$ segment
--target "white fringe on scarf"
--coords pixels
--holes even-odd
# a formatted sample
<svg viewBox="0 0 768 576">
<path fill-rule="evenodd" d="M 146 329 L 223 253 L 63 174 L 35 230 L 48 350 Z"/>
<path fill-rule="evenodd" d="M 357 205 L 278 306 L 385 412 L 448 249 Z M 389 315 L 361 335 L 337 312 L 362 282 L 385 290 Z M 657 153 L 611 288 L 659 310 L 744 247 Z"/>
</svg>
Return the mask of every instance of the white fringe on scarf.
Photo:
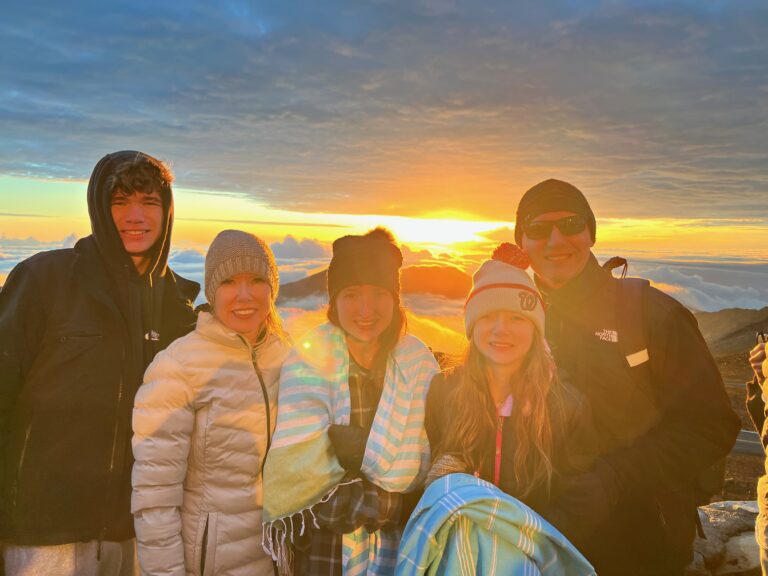
<svg viewBox="0 0 768 576">
<path fill-rule="evenodd" d="M 299 531 L 299 537 L 305 533 L 305 513 L 309 513 L 312 518 L 312 523 L 316 529 L 320 529 L 313 508 L 318 505 L 329 501 L 335 494 L 339 487 L 361 482 L 362 478 L 355 478 L 349 481 L 340 483 L 333 488 L 318 502 L 287 517 L 278 518 L 271 522 L 263 524 L 262 541 L 262 546 L 265 552 L 271 556 L 272 560 L 276 562 L 280 576 L 293 576 L 293 549 L 295 528 L 293 518 L 297 513 L 301 515 L 301 527 Z"/>
</svg>

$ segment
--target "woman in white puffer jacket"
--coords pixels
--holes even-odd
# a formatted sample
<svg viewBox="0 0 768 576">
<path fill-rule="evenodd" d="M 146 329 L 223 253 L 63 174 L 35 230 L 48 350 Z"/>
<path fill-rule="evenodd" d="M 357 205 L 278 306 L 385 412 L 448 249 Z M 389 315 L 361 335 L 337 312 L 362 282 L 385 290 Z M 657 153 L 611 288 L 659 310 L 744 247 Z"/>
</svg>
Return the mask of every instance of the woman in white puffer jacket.
<svg viewBox="0 0 768 576">
<path fill-rule="evenodd" d="M 200 312 L 195 330 L 172 344 L 154 359 L 136 396 L 133 417 L 133 450 L 134 456 L 132 505 L 142 574 L 151 575 L 249 575 L 272 574 L 272 561 L 262 548 L 262 469 L 275 425 L 278 380 L 289 346 L 274 305 L 278 289 L 278 273 L 270 247 L 253 235 L 230 229 L 219 234 L 210 246 L 205 263 L 205 292 L 212 312 Z"/>
</svg>

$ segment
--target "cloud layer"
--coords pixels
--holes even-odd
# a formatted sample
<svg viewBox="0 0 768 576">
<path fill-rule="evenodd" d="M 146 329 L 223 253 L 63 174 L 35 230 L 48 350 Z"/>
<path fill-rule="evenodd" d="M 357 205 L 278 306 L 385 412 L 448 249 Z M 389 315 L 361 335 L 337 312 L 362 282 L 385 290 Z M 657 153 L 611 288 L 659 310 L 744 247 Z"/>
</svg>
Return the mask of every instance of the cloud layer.
<svg viewBox="0 0 768 576">
<path fill-rule="evenodd" d="M 768 186 L 768 6 L 761 0 L 724 1 L 526 2 L 447 0 L 340 2 L 228 0 L 224 2 L 123 0 L 102 4 L 89 0 L 26 2 L 12 0 L 4 5 L 0 31 L 0 133 L 0 173 L 84 179 L 100 155 L 116 149 L 136 147 L 172 161 L 180 186 L 242 192 L 276 207 L 327 212 L 414 214 L 438 207 L 467 210 L 484 217 L 498 216 L 501 198 L 506 219 L 512 219 L 512 203 L 534 182 L 554 175 L 571 180 L 588 192 L 602 216 L 747 217 L 764 211 Z"/>
<path fill-rule="evenodd" d="M 680 255 L 674 259 L 651 259 L 640 256 L 630 256 L 629 275 L 648 278 L 658 287 L 694 310 L 715 311 L 725 308 L 761 308 L 768 305 L 768 263 L 756 262 L 751 259 L 720 259 L 716 257 L 705 261 L 701 257 L 689 258 Z M 270 245 L 275 252 L 282 283 L 292 282 L 326 268 L 330 259 L 330 247 L 315 240 L 286 236 L 283 240 Z M 0 286 L 7 274 L 18 262 L 37 252 L 71 246 L 75 240 L 73 234 L 57 242 L 41 242 L 33 238 L 21 239 L 0 235 Z M 451 322 L 463 316 L 463 302 L 432 295 L 407 295 L 404 300 L 409 310 L 419 317 Z M 169 263 L 174 270 L 184 276 L 203 284 L 205 255 L 204 248 L 176 250 L 171 253 Z M 403 247 L 406 258 L 406 266 L 421 264 L 432 265 L 458 265 L 471 274 L 487 253 L 480 257 L 465 258 L 460 262 L 422 250 L 415 252 Z M 327 297 L 313 296 L 305 299 L 285 302 L 286 314 L 301 311 L 323 310 L 327 303 Z M 597 253 L 598 259 L 603 262 L 611 255 Z M 202 293 L 197 304 L 205 301 Z"/>
</svg>

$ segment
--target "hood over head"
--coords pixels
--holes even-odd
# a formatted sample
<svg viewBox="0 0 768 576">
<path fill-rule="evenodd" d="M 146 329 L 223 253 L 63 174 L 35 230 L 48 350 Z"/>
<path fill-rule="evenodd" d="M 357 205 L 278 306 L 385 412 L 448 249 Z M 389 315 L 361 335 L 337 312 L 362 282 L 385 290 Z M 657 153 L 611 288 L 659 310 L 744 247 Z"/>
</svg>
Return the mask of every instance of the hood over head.
<svg viewBox="0 0 768 576">
<path fill-rule="evenodd" d="M 130 256 L 126 251 L 112 217 L 111 208 L 112 178 L 119 168 L 144 165 L 156 168 L 161 175 L 169 175 L 163 181 L 160 191 L 164 215 L 163 221 L 164 225 L 157 242 L 152 249 L 146 274 L 150 274 L 155 277 L 161 277 L 165 275 L 170 247 L 171 234 L 173 221 L 173 202 L 170 172 L 161 161 L 143 152 L 127 150 L 106 154 L 96 165 L 89 180 L 87 196 L 88 209 L 91 222 L 92 233 L 100 253 L 109 269 L 118 270 L 128 265 L 133 274 L 138 274 Z"/>
</svg>

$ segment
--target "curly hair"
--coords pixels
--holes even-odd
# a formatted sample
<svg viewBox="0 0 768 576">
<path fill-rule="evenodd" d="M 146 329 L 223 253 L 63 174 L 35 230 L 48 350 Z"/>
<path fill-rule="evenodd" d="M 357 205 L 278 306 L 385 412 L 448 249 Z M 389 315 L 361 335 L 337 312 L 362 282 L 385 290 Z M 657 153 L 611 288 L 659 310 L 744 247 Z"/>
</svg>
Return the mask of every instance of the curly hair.
<svg viewBox="0 0 768 576">
<path fill-rule="evenodd" d="M 111 196 L 120 195 L 130 195 L 135 193 L 151 194 L 155 192 L 164 197 L 164 191 L 169 189 L 174 177 L 169 167 L 163 162 L 142 154 L 138 154 L 134 157 L 124 161 L 117 165 L 105 182 Z"/>
</svg>

